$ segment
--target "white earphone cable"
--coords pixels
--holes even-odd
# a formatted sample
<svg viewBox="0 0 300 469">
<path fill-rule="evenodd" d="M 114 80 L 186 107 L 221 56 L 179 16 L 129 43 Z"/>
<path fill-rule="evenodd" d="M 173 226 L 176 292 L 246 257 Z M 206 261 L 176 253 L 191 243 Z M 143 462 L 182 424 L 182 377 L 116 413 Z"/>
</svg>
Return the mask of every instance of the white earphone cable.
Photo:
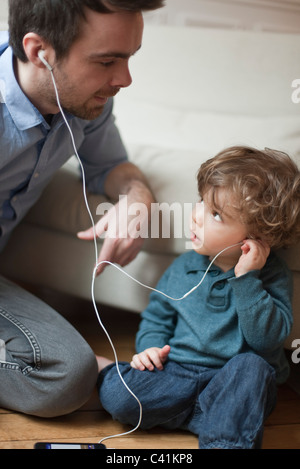
<svg viewBox="0 0 300 469">
<path fill-rule="evenodd" d="M 70 134 L 73 147 L 76 157 L 79 163 L 81 170 L 83 182 L 83 194 L 86 207 L 92 224 L 94 236 L 93 235 L 95 253 L 96 265 L 93 271 L 91 290 L 92 300 L 95 312 L 99 323 L 107 337 L 113 351 L 114 356 L 118 374 L 122 382 L 128 391 L 136 400 L 139 406 L 140 412 L 139 419 L 136 427 L 129 431 L 120 434 L 109 436 L 100 440 L 99 443 L 102 443 L 104 440 L 118 437 L 127 435 L 135 431 L 139 428 L 142 418 L 142 407 L 141 403 L 138 398 L 130 389 L 124 380 L 119 369 L 117 353 L 110 336 L 108 332 L 104 326 L 99 314 L 95 299 L 94 291 L 94 287 L 97 269 L 99 264 L 97 264 L 98 258 L 98 254 L 97 237 L 95 225 L 93 217 L 88 203 L 86 191 L 85 171 L 77 150 L 73 134 L 64 112 L 61 105 L 59 96 L 54 75 L 52 70 L 50 70 L 52 80 L 56 96 L 58 106 L 65 123 Z"/>
<path fill-rule="evenodd" d="M 179 298 L 174 298 L 161 291 L 146 285 L 133 277 L 117 265 L 109 261 L 104 261 L 98 262 L 98 256 L 97 235 L 94 220 L 87 199 L 85 173 L 84 168 L 78 153 L 72 131 L 61 105 L 56 83 L 52 69 L 48 68 L 50 72 L 56 96 L 57 103 L 65 123 L 70 134 L 75 155 L 79 163 L 81 170 L 83 182 L 83 194 L 86 207 L 92 224 L 94 236 L 93 237 L 96 261 L 92 276 L 91 291 L 92 300 L 95 312 L 99 323 L 107 337 L 113 351 L 116 366 L 118 374 L 123 384 L 128 391 L 136 400 L 139 406 L 139 419 L 137 425 L 129 431 L 103 438 L 98 442 L 101 443 L 105 440 L 127 435 L 136 431 L 140 426 L 142 419 L 142 404 L 138 398 L 127 385 L 122 376 L 119 367 L 117 353 L 110 336 L 103 324 L 96 304 L 94 291 L 95 289 L 95 282 L 97 269 L 100 265 L 105 263 L 113 266 L 132 280 L 143 287 L 156 292 L 174 301 L 180 301 L 184 299 L 194 291 L 201 285 L 212 265 L 218 256 L 228 249 L 229 249 L 244 243 L 238 243 L 225 248 L 216 255 L 210 263 L 199 283 L 181 297 Z"/>
<path fill-rule="evenodd" d="M 157 289 L 150 286 L 144 284 L 138 280 L 133 277 L 128 273 L 117 265 L 109 261 L 102 261 L 97 264 L 96 268 L 98 268 L 100 265 L 105 263 L 111 265 L 120 271 L 132 280 L 137 283 L 143 287 L 158 293 L 174 301 L 180 301 L 184 299 L 188 296 L 200 286 L 204 280 L 213 264 L 218 257 L 220 255 L 227 250 L 232 248 L 244 244 L 241 242 L 234 244 L 225 248 L 218 253 L 212 260 L 208 266 L 204 274 L 198 284 L 195 285 L 192 289 L 187 292 L 182 296 L 178 298 L 175 298 Z"/>
</svg>

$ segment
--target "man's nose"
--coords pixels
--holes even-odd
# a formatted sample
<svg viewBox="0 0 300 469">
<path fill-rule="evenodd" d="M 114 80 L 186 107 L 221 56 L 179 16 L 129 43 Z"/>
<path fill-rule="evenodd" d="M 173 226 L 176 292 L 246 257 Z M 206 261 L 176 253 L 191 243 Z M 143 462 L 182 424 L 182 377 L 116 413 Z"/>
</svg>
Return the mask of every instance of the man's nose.
<svg viewBox="0 0 300 469">
<path fill-rule="evenodd" d="M 122 63 L 115 71 L 114 75 L 111 80 L 110 82 L 110 86 L 118 88 L 124 88 L 130 86 L 132 82 L 132 79 L 129 68 L 128 63 Z"/>
</svg>

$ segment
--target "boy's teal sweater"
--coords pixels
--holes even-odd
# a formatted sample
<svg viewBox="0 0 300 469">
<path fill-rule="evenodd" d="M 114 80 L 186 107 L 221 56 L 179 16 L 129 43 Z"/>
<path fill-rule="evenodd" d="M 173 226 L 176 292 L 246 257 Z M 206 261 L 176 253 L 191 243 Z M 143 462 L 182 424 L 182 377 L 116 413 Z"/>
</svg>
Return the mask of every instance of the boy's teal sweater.
<svg viewBox="0 0 300 469">
<path fill-rule="evenodd" d="M 169 359 L 177 362 L 196 364 L 208 367 L 222 367 L 229 359 L 238 354 L 250 351 L 261 356 L 275 368 L 278 382 L 283 383 L 289 374 L 289 367 L 283 349 L 284 342 L 290 333 L 292 325 L 292 276 L 286 265 L 275 254 L 271 253 L 262 271 L 254 270 L 238 278 L 235 277 L 234 269 L 224 272 L 214 264 L 210 269 L 201 286 L 182 301 L 171 300 L 156 292 L 151 293 L 149 305 L 142 314 L 142 321 L 136 339 L 137 353 L 151 347 L 162 347 L 168 343 L 171 347 Z M 192 251 L 179 256 L 164 274 L 158 284 L 157 289 L 175 298 L 179 298 L 200 282 L 209 264 L 209 258 Z"/>
</svg>

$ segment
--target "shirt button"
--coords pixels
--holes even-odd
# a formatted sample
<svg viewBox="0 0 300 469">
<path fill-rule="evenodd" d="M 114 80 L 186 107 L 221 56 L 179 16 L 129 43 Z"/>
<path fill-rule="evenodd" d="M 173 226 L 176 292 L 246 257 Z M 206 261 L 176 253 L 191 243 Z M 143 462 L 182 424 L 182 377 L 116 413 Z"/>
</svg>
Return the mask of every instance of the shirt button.
<svg viewBox="0 0 300 469">
<path fill-rule="evenodd" d="M 37 178 L 41 175 L 37 172 L 35 173 L 34 174 L 34 178 Z"/>
<path fill-rule="evenodd" d="M 225 285 L 225 281 L 221 281 L 215 284 L 215 288 L 218 290 L 220 290 L 224 289 Z"/>
<path fill-rule="evenodd" d="M 212 277 L 215 277 L 219 275 L 221 273 L 219 271 L 213 270 L 215 271 L 211 271 L 210 274 Z"/>
</svg>

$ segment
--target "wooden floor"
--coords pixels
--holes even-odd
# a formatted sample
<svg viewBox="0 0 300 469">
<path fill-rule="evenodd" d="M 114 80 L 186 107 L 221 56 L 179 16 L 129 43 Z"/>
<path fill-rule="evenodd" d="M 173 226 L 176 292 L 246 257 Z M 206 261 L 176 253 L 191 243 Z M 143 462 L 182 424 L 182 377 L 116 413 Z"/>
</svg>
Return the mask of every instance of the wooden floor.
<svg viewBox="0 0 300 469">
<path fill-rule="evenodd" d="M 90 442 L 95 443 L 103 438 L 128 431 L 131 427 L 126 427 L 112 421 L 111 417 L 100 407 L 96 393 L 86 406 L 70 415 L 53 419 L 44 419 L 26 416 L 0 408 L 0 449 L 32 449 L 37 441 L 47 441 Z M 278 403 L 275 410 L 266 423 L 263 445 L 263 449 L 300 449 L 300 395 L 288 386 L 285 385 L 279 389 Z M 94 311 L 89 302 L 80 301 L 43 291 L 39 294 L 72 322 L 87 340 L 97 354 L 113 358 L 111 348 L 104 334 L 95 317 Z M 107 448 L 124 449 L 197 449 L 197 437 L 189 433 L 180 431 L 169 432 L 158 428 L 152 431 L 142 431 L 138 430 L 130 435 L 109 439 L 104 442 Z M 99 306 L 99 310 L 103 323 L 110 335 L 116 348 L 119 360 L 129 360 L 134 352 L 134 338 L 138 325 L 138 315 L 122 311 L 113 310 Z"/>
</svg>

